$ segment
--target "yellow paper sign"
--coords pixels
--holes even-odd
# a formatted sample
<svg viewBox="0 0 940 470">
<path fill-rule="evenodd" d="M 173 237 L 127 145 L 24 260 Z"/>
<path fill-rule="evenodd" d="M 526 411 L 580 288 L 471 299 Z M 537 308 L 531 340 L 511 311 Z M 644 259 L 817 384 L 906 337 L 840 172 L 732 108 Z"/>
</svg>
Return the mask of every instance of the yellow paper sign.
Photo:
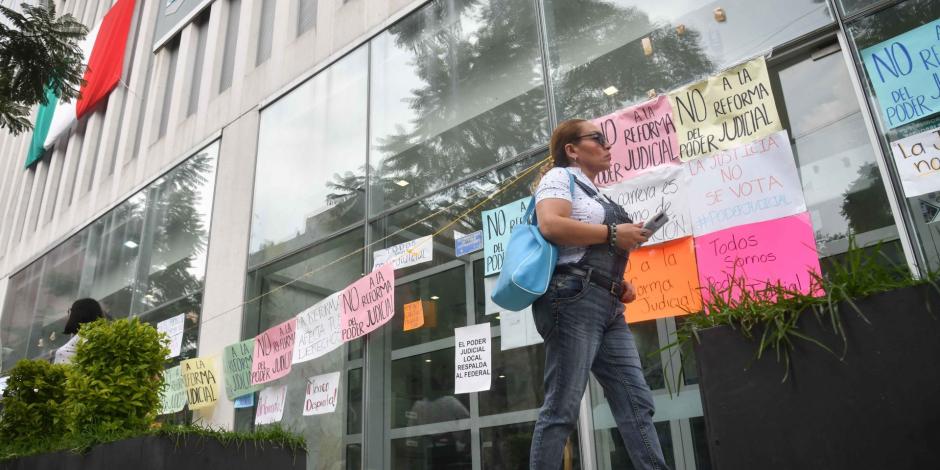
<svg viewBox="0 0 940 470">
<path fill-rule="evenodd" d="M 629 323 L 688 314 L 702 310 L 702 302 L 692 236 L 665 243 L 642 248 L 632 252 L 624 276 L 625 280 L 633 284 L 637 294 L 636 301 L 626 305 L 624 316 Z"/>
<path fill-rule="evenodd" d="M 214 359 L 210 358 L 197 358 L 193 359 L 185 360 L 180 363 L 183 379 L 186 388 L 189 410 L 196 410 L 213 406 L 218 402 L 219 388 L 217 378 L 217 373 Z"/>
<path fill-rule="evenodd" d="M 782 129 L 771 88 L 764 57 L 756 59 L 726 70 L 703 81 L 672 91 L 669 96 L 673 110 L 681 161 L 688 161 L 717 151 L 730 149 L 743 143 L 764 137 Z"/>
<path fill-rule="evenodd" d="M 413 330 L 422 327 L 424 323 L 423 301 L 419 300 L 404 305 L 404 325 L 403 330 L 406 331 Z"/>
</svg>

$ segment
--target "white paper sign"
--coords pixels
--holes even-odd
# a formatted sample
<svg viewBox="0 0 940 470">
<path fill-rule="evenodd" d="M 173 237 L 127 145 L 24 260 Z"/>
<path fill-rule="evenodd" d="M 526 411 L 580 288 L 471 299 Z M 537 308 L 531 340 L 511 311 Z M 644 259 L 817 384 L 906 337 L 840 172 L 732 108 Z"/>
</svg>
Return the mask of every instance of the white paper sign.
<svg viewBox="0 0 940 470">
<path fill-rule="evenodd" d="M 76 334 L 66 343 L 55 351 L 53 363 L 56 364 L 70 364 L 76 352 L 79 336 Z"/>
<path fill-rule="evenodd" d="M 162 332 L 167 334 L 170 340 L 169 347 L 171 352 L 167 355 L 167 359 L 179 356 L 181 349 L 184 328 L 185 314 L 181 314 L 158 323 L 157 328 L 158 332 Z"/>
<path fill-rule="evenodd" d="M 538 344 L 544 342 L 536 328 L 531 307 L 528 307 L 518 312 L 504 311 L 500 313 L 501 347 L 501 351 Z"/>
<path fill-rule="evenodd" d="M 0 398 L 2 398 L 3 393 L 7 386 L 7 382 L 9 378 L 8 376 L 4 377 L 0 377 Z"/>
<path fill-rule="evenodd" d="M 466 393 L 491 390 L 491 345 L 490 322 L 455 329 L 455 394 Z"/>
<path fill-rule="evenodd" d="M 913 197 L 940 190 L 940 129 L 933 129 L 891 143 L 891 149 L 902 183 L 903 190 L 906 197 Z"/>
<path fill-rule="evenodd" d="M 275 423 L 281 421 L 286 401 L 286 385 L 263 388 L 259 393 L 258 404 L 256 410 L 255 425 L 261 425 Z"/>
<path fill-rule="evenodd" d="M 320 357 L 334 350 L 342 344 L 341 327 L 341 309 L 339 293 L 335 293 L 300 313 L 297 317 L 295 339 L 292 363 L 297 364 Z"/>
<path fill-rule="evenodd" d="M 725 151 L 721 151 L 687 163 L 686 167 L 691 175 L 691 185 L 688 193 L 691 210 L 694 236 L 699 236 L 732 227 L 780 218 L 801 213 L 807 210 L 799 177 L 786 130 L 762 138 Z"/>
<path fill-rule="evenodd" d="M 484 314 L 489 315 L 495 314 L 503 310 L 499 305 L 492 301 L 491 296 L 497 282 L 499 276 L 492 276 L 483 278 L 484 286 L 485 307 Z"/>
<path fill-rule="evenodd" d="M 339 372 L 330 373 L 311 377 L 307 380 L 306 391 L 306 397 L 304 402 L 303 415 L 308 416 L 335 412 L 337 405 L 339 384 L 341 373 Z"/>
<path fill-rule="evenodd" d="M 669 221 L 650 238 L 646 245 L 650 245 L 669 241 L 692 235 L 692 225 L 687 193 L 690 177 L 688 171 L 681 165 L 665 165 L 641 172 L 635 176 L 609 187 L 600 190 L 624 208 L 634 222 L 644 222 L 662 210 L 668 214 Z"/>
<path fill-rule="evenodd" d="M 433 236 L 426 236 L 384 249 L 373 252 L 374 265 L 373 263 L 373 270 L 379 266 L 390 261 L 395 269 L 407 267 L 430 261 L 433 259 Z"/>
</svg>

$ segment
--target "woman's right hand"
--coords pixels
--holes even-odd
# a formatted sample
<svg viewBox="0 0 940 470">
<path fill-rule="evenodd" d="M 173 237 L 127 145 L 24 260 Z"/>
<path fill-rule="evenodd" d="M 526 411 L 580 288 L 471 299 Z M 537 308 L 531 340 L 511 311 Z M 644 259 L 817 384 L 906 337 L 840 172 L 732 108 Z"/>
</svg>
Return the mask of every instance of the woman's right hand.
<svg viewBox="0 0 940 470">
<path fill-rule="evenodd" d="M 651 235 L 650 231 L 643 228 L 643 223 L 626 223 L 617 225 L 616 237 L 616 243 L 618 247 L 626 251 L 634 249 L 638 245 L 647 241 Z"/>
</svg>

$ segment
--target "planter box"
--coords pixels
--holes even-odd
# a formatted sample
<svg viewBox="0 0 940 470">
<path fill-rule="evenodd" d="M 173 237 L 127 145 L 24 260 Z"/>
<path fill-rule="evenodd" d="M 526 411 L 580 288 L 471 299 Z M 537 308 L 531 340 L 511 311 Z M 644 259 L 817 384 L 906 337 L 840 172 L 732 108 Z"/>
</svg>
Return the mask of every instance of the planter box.
<svg viewBox="0 0 940 470">
<path fill-rule="evenodd" d="M 234 470 L 278 470 L 282 469 L 301 470 L 306 468 L 306 454 L 302 449 L 295 452 L 272 443 L 262 443 L 248 442 L 240 444 L 224 444 L 212 438 L 189 436 L 178 438 L 146 436 L 96 446 L 84 455 L 63 451 L 20 458 L 0 463 L 0 470 L 205 470 L 219 469 Z"/>
<path fill-rule="evenodd" d="M 839 307 L 848 343 L 844 361 L 808 342 L 795 338 L 788 381 L 781 383 L 786 368 L 770 350 L 758 361 L 754 359 L 758 340 L 748 340 L 739 332 L 723 326 L 700 332 L 701 343 L 694 344 L 712 464 L 718 470 L 747 469 L 885 469 L 940 468 L 940 295 L 930 286 L 920 286 L 875 295 L 855 302 L 871 323 L 866 323 L 848 306 Z M 821 325 L 811 313 L 799 319 L 799 330 L 841 354 L 843 341 L 827 325 Z M 926 311 L 927 302 L 933 307 L 933 314 Z"/>
</svg>

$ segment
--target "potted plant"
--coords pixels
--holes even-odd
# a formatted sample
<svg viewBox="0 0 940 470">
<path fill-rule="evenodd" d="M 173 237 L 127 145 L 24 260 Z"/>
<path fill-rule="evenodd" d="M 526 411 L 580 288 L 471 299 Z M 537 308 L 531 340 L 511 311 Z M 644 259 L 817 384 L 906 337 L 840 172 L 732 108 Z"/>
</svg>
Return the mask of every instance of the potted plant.
<svg viewBox="0 0 940 470">
<path fill-rule="evenodd" d="M 940 356 L 940 293 L 933 272 L 924 279 L 913 279 L 906 268 L 897 268 L 880 255 L 880 247 L 863 250 L 852 245 L 840 263 L 828 263 L 825 276 L 817 276 L 815 281 L 826 293 L 818 298 L 776 286 L 761 292 L 745 293 L 733 302 L 729 290 L 712 292 L 706 304 L 707 315 L 689 315 L 677 331 L 677 344 L 694 348 L 711 457 L 714 469 L 788 469 L 937 468 L 940 464 L 940 369 L 935 363 Z"/>
</svg>

